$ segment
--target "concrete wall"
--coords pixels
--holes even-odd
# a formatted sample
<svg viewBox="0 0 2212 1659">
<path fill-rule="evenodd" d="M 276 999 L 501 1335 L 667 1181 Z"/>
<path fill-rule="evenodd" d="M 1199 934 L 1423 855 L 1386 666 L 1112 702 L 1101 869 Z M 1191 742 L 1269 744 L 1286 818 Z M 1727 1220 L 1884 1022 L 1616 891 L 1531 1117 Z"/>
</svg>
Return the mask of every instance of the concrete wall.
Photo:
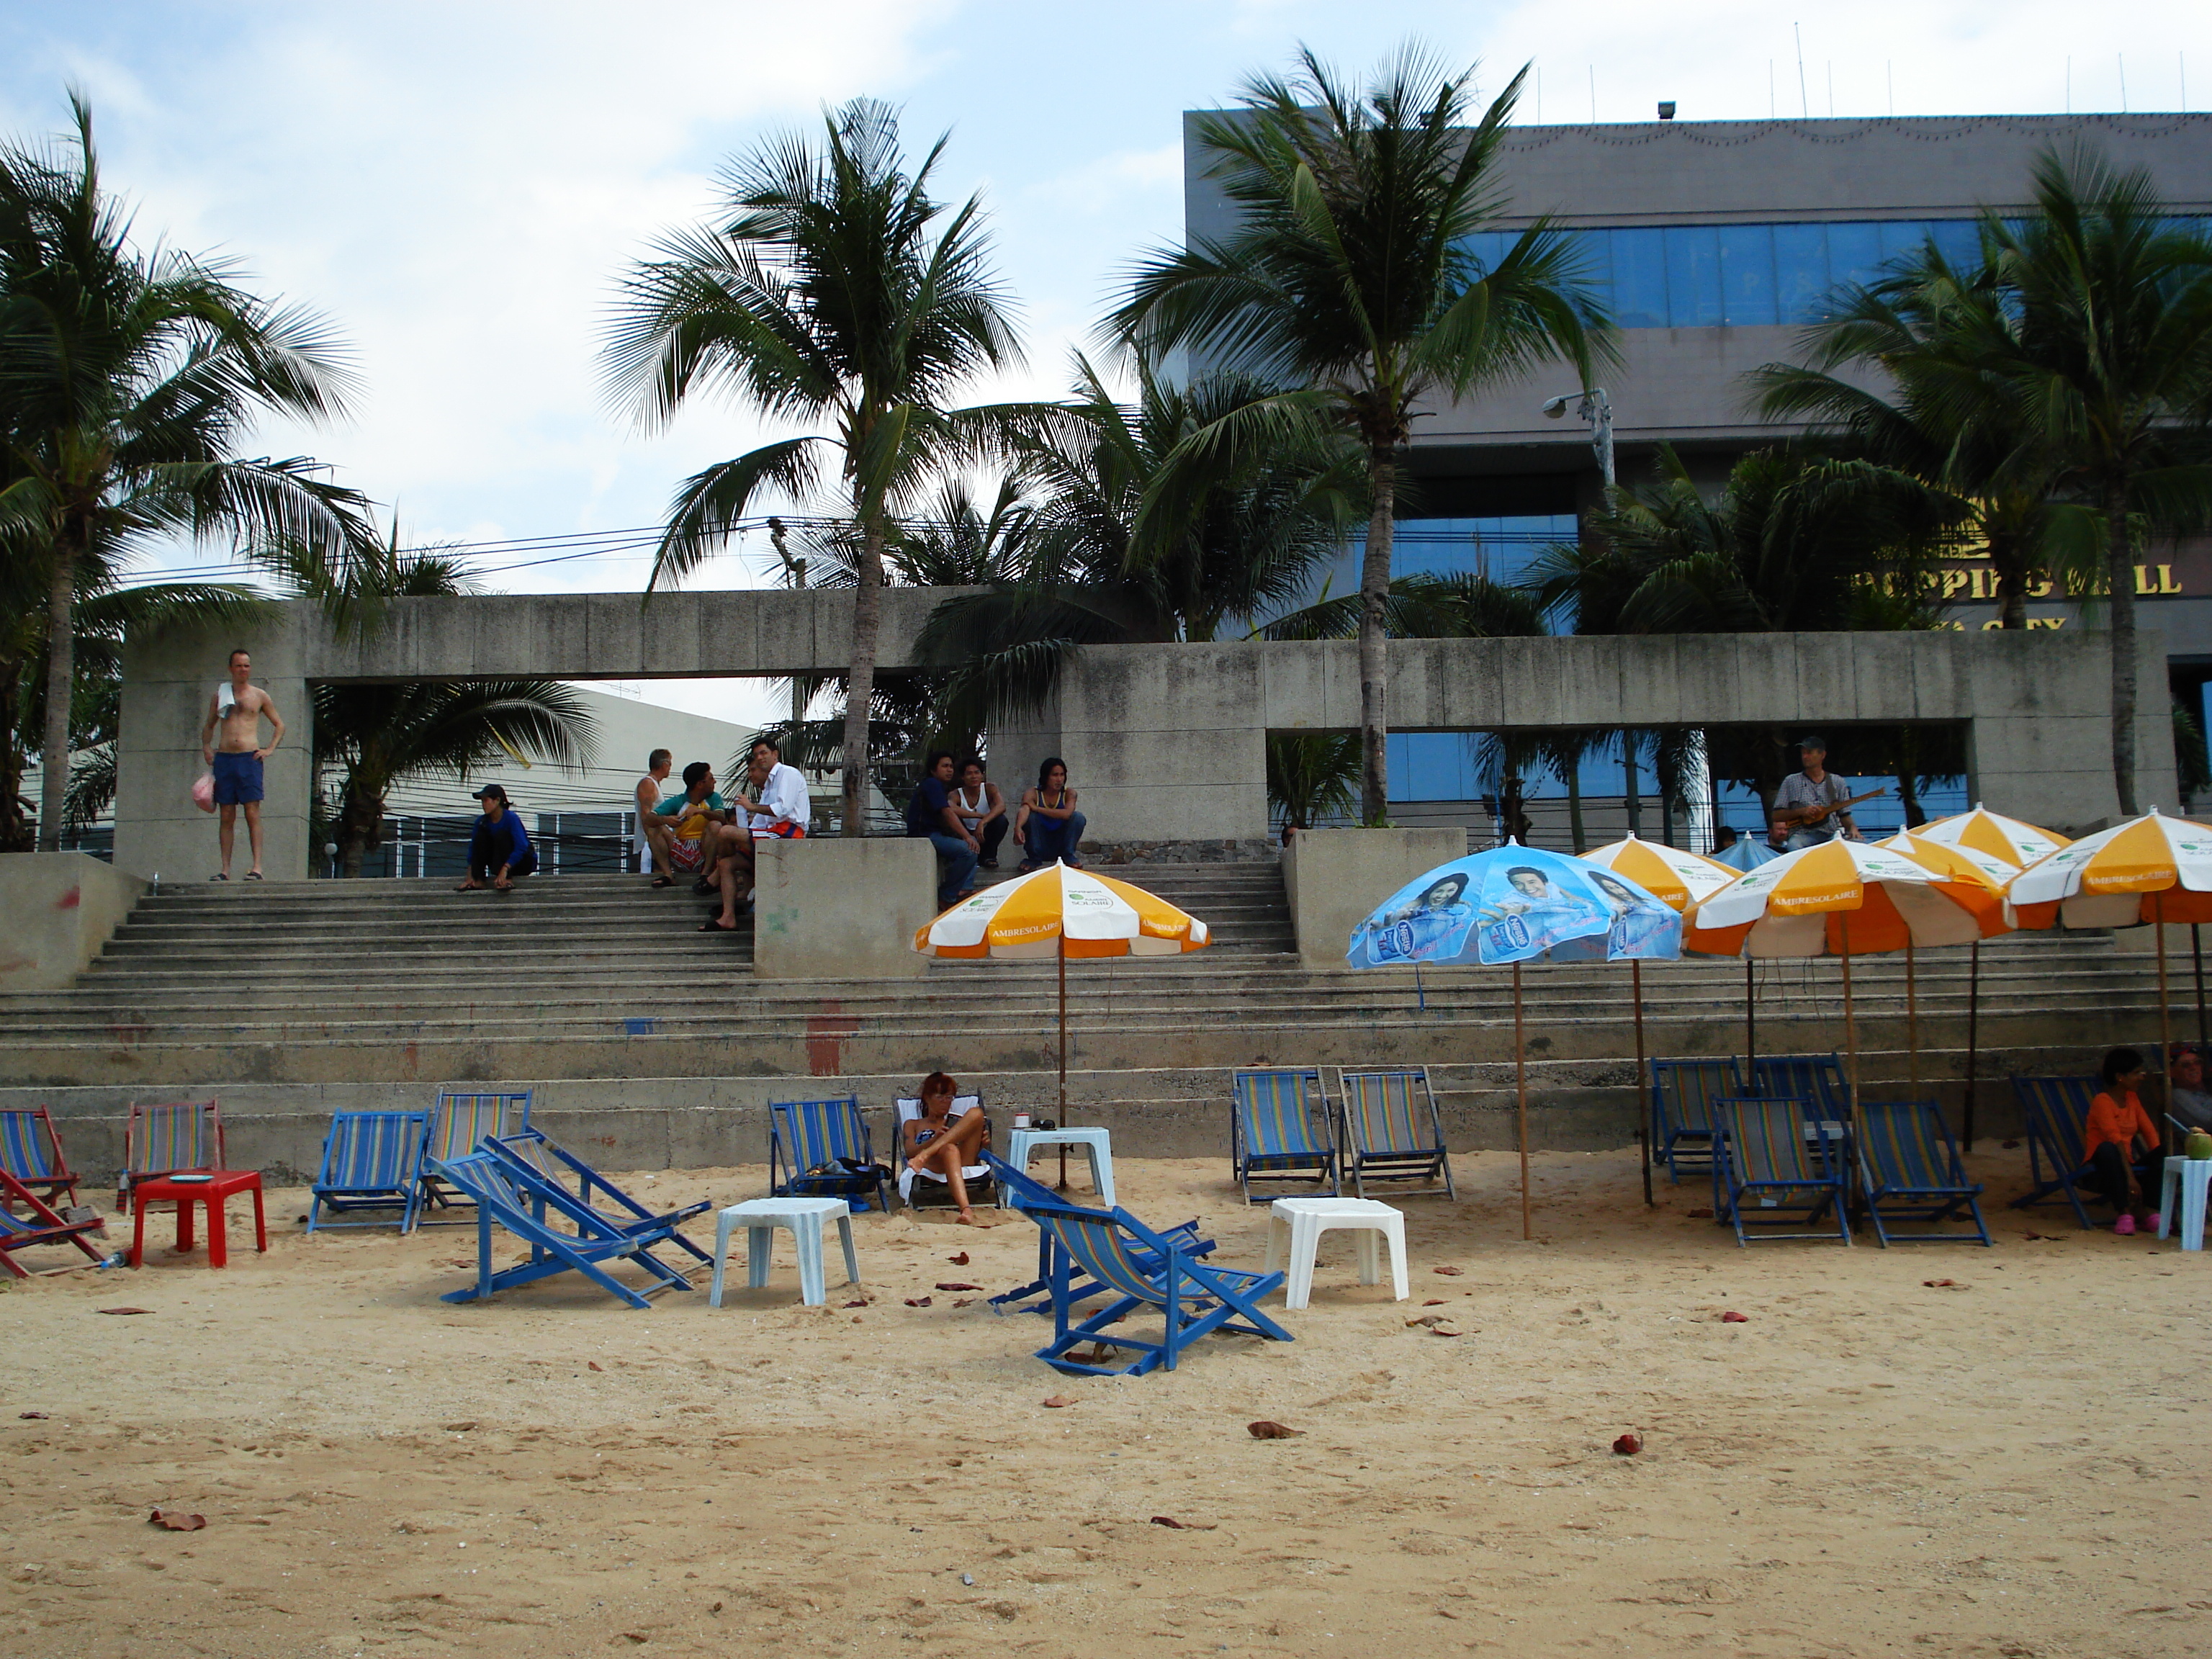
<svg viewBox="0 0 2212 1659">
<path fill-rule="evenodd" d="M 86 854 L 69 853 L 9 854 L 0 861 L 0 993 L 64 988 L 95 958 L 147 887 L 147 882 Z"/>
<path fill-rule="evenodd" d="M 1389 896 L 1431 869 L 1467 854 L 1467 833 L 1460 828 L 1304 830 L 1293 838 L 1282 856 L 1285 882 L 1300 957 L 1312 967 L 1335 967 L 1345 963 L 1351 933 Z"/>
<path fill-rule="evenodd" d="M 932 844 L 921 839 L 811 839 L 756 843 L 757 857 L 754 923 L 754 974 L 769 979 L 899 978 L 925 974 L 929 959 L 912 948 L 913 935 L 935 916 L 936 856 Z"/>
</svg>

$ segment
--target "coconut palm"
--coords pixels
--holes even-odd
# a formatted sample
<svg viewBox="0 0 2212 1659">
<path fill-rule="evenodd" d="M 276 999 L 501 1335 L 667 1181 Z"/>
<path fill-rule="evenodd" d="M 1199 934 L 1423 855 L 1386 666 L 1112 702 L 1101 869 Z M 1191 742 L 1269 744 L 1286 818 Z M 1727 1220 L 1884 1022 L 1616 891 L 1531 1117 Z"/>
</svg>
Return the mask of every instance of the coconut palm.
<svg viewBox="0 0 2212 1659">
<path fill-rule="evenodd" d="M 1266 783 L 1270 806 L 1281 816 L 1287 846 L 1289 836 L 1325 818 L 1348 815 L 1356 803 L 1359 769 L 1359 738 L 1354 732 L 1271 732 L 1266 741 Z"/>
<path fill-rule="evenodd" d="M 1352 435 L 1363 455 L 1370 517 L 1361 580 L 1360 647 L 1363 818 L 1380 823 L 1387 809 L 1388 664 L 1385 646 L 1397 479 L 1419 402 L 1458 396 L 1547 361 L 1568 362 L 1586 377 L 1594 357 L 1609 354 L 1608 327 L 1570 242 L 1540 217 L 1487 271 L 1470 251 L 1469 238 L 1496 223 L 1505 206 L 1493 167 L 1527 73 L 1525 67 L 1470 127 L 1472 70 L 1453 76 L 1408 47 L 1360 94 L 1304 51 L 1291 77 L 1258 76 L 1244 90 L 1242 112 L 1199 118 L 1195 137 L 1240 219 L 1231 233 L 1152 255 L 1139 267 L 1109 327 L 1154 355 L 1175 349 L 1297 388 L 1243 406 L 1185 441 L 1182 458 L 1194 466 L 1220 451 L 1256 453 L 1280 441 L 1285 432 L 1322 425 Z M 1146 507 L 1173 522 L 1188 508 L 1184 470 L 1165 470 Z"/>
<path fill-rule="evenodd" d="M 222 542 L 248 554 L 341 567 L 358 547 L 360 496 L 330 483 L 311 460 L 235 459 L 254 416 L 268 413 L 319 422 L 343 413 L 353 382 L 332 331 L 311 313 L 262 301 L 240 288 L 234 268 L 170 251 L 142 253 L 131 244 L 129 216 L 101 185 L 88 106 L 73 94 L 74 143 L 47 150 L 17 144 L 0 150 L 0 435 L 11 460 L 0 485 L 0 550 L 43 577 L 47 651 L 40 844 L 58 848 L 64 816 L 76 628 L 72 613 L 79 598 L 117 585 L 136 552 L 177 536 Z"/>
<path fill-rule="evenodd" d="M 768 417 L 824 424 L 830 430 L 780 440 L 700 471 L 680 486 L 659 546 L 649 589 L 684 577 L 723 544 L 763 490 L 799 498 L 833 487 L 854 526 L 855 591 L 843 750 L 843 833 L 862 834 L 884 556 L 897 520 L 945 469 L 982 450 L 1012 411 L 947 409 L 947 399 L 977 374 L 1012 364 L 1018 356 L 1006 297 L 990 268 L 979 202 L 973 198 L 951 214 L 928 193 L 943 137 L 908 172 L 894 110 L 863 99 L 829 114 L 819 147 L 793 135 L 762 146 L 726 171 L 727 215 L 718 226 L 672 234 L 626 277 L 605 359 L 611 390 L 647 429 L 665 428 L 695 392 L 726 393 Z"/>
</svg>

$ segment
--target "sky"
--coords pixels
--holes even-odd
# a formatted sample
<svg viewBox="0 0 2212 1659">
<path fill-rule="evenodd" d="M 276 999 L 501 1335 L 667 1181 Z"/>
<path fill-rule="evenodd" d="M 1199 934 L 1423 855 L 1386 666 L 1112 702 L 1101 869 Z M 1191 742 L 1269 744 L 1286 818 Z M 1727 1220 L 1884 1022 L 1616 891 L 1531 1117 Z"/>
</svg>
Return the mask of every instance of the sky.
<svg viewBox="0 0 2212 1659">
<path fill-rule="evenodd" d="M 1524 62 L 1537 71 L 1522 121 L 1648 120 L 1658 99 L 1674 99 L 1682 119 L 2170 109 L 2212 106 L 2212 8 L 2197 0 L 2120 0 L 2094 9 L 2050 0 L 1872 0 L 1847 9 L 1683 0 L 1667 5 L 1527 0 L 1176 0 L 1080 7 L 1016 0 L 812 0 L 807 4 L 353 3 L 0 0 L 0 134 L 38 140 L 63 129 L 70 85 L 90 97 L 107 186 L 132 204 L 140 238 L 235 261 L 257 290 L 319 309 L 349 342 L 367 391 L 343 426 L 258 434 L 268 453 L 313 455 L 397 514 L 407 540 L 495 543 L 649 528 L 688 471 L 790 431 L 708 403 L 649 436 L 606 404 L 597 356 L 615 283 L 660 233 L 706 217 L 725 161 L 855 95 L 895 103 L 915 148 L 950 132 L 936 181 L 943 198 L 982 198 L 1024 329 L 1024 364 L 975 396 L 1054 394 L 1132 258 L 1181 234 L 1181 112 L 1231 104 L 1248 75 L 1285 67 L 1301 44 L 1358 73 L 1415 37 L 1493 92 Z M 543 552 L 485 554 L 486 584 L 508 591 L 636 591 L 649 560 L 635 550 L 542 563 Z M 656 682 L 651 698 L 740 720 L 769 709 L 766 690 Z M 697 585 L 757 584 L 759 545 L 702 571 Z"/>
</svg>

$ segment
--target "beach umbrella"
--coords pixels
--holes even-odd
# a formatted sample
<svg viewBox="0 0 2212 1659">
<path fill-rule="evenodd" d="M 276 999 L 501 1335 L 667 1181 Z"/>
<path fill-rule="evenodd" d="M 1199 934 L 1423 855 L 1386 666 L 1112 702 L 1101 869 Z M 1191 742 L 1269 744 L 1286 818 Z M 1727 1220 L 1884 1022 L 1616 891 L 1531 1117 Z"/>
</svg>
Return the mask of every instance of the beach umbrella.
<svg viewBox="0 0 2212 1659">
<path fill-rule="evenodd" d="M 1644 842 L 1632 833 L 1623 840 L 1598 848 L 1579 856 L 1635 884 L 1680 914 L 1734 879 L 1739 871 L 1713 860 L 1686 850 Z M 1637 1073 L 1640 1098 L 1639 1143 L 1644 1148 L 1642 1178 L 1646 1206 L 1653 1202 L 1650 1145 L 1655 1128 L 1651 1121 L 1652 1097 L 1647 1078 L 1639 957 L 1631 957 Z M 1752 993 L 1752 963 L 1746 962 L 1747 1006 Z"/>
<path fill-rule="evenodd" d="M 1899 853 L 1951 879 L 1984 885 L 2000 901 L 2017 870 L 2002 859 L 1966 845 L 1929 840 L 1912 830 L 1904 830 L 1876 844 Z M 1980 938 L 1970 941 L 1968 1059 L 1964 1099 L 1963 1131 L 1969 1148 L 1974 1138 L 1975 1092 L 1978 1070 L 1978 956 Z M 1911 1082 L 1917 1091 L 1918 1079 L 1916 974 L 1913 946 L 1906 946 L 1909 1066 Z"/>
<path fill-rule="evenodd" d="M 1364 968 L 1453 963 L 1512 966 L 1517 1117 L 1523 1239 L 1531 1237 L 1522 963 L 1531 960 L 1674 958 L 1680 952 L 1681 920 L 1675 911 L 1632 880 L 1582 860 L 1508 842 L 1496 848 L 1439 866 L 1399 890 L 1352 930 L 1346 955 L 1352 966 Z"/>
<path fill-rule="evenodd" d="M 1066 1122 L 1068 1041 L 1066 964 L 1070 958 L 1174 956 L 1205 948 L 1211 941 L 1207 926 L 1160 897 L 1131 884 L 1055 861 L 1052 866 L 977 890 L 945 911 L 914 935 L 914 949 L 926 954 L 952 959 L 1057 959 L 1059 1004 L 1059 1121 Z"/>
<path fill-rule="evenodd" d="M 1773 860 L 1780 854 L 1757 836 L 1742 836 L 1729 848 L 1712 855 L 1714 860 L 1738 872 L 1746 872 Z"/>
<path fill-rule="evenodd" d="M 1964 944 L 2005 928 L 2004 902 L 1984 884 L 1948 878 L 1892 849 L 1840 837 L 1792 853 L 1746 874 L 1694 907 L 1686 920 L 1683 948 L 1700 953 L 1771 958 L 1841 957 L 1850 1092 L 1854 1115 L 1860 1090 L 1850 962 L 1853 956 L 1890 951 L 1912 945 Z"/>
</svg>

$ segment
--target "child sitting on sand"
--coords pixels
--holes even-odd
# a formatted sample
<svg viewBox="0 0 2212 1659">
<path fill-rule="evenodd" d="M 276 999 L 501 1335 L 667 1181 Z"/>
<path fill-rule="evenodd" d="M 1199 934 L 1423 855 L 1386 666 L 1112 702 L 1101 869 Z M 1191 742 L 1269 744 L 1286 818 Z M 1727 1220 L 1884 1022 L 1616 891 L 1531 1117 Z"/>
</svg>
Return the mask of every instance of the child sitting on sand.
<svg viewBox="0 0 2212 1659">
<path fill-rule="evenodd" d="M 2162 1165 L 2154 1155 L 2163 1143 L 2159 1131 L 2136 1094 L 2145 1076 L 2144 1058 L 2134 1048 L 2120 1048 L 2107 1052 L 2100 1071 L 2104 1089 L 2094 1097 L 2086 1121 L 2084 1157 L 2091 1167 L 2090 1182 L 2118 1212 L 2113 1231 L 2123 1236 L 2134 1234 L 2139 1227 L 2155 1229 L 2158 1201 L 2155 1191 Z M 2148 1158 L 2150 1172 L 2140 1176 L 2142 1206 L 2131 1215 L 2128 1203 L 2135 1162 Z"/>
<path fill-rule="evenodd" d="M 957 1208 L 958 1223 L 976 1225 L 962 1169 L 981 1162 L 980 1149 L 988 1127 L 981 1110 L 969 1110 L 954 1116 L 949 1114 L 957 1088 L 953 1079 L 940 1071 L 928 1074 L 921 1085 L 921 1115 L 903 1123 L 904 1151 L 908 1167 L 918 1174 L 932 1168 L 944 1175 Z"/>
</svg>

